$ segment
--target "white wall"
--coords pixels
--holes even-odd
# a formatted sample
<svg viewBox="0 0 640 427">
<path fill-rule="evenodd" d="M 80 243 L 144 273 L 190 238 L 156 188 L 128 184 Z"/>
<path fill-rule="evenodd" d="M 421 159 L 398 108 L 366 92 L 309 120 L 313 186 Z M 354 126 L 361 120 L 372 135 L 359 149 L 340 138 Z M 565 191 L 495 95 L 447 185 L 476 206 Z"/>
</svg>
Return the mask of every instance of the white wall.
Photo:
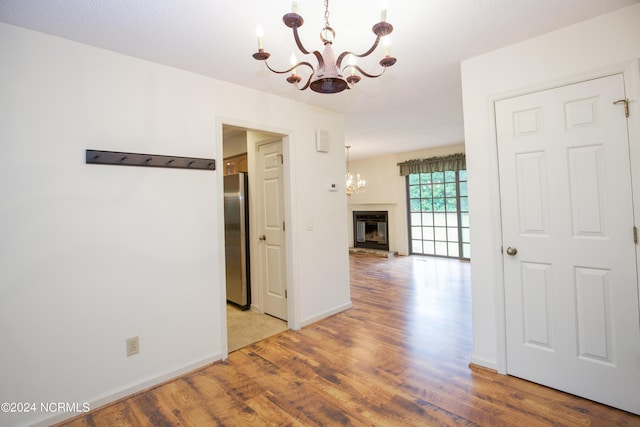
<svg viewBox="0 0 640 427">
<path fill-rule="evenodd" d="M 223 158 L 233 157 L 242 154 L 247 153 L 247 132 L 243 130 L 233 134 L 231 137 L 223 136 Z"/>
<path fill-rule="evenodd" d="M 493 102 L 501 97 L 520 94 L 587 79 L 626 69 L 640 56 L 640 3 L 518 44 L 467 60 L 462 63 L 462 77 L 467 164 L 469 181 L 471 236 L 473 248 L 472 270 L 474 349 L 473 362 L 504 371 L 505 363 L 502 311 L 502 269 L 499 197 L 493 107 Z M 638 129 L 640 112 L 638 108 L 638 87 L 628 87 L 632 113 L 630 123 L 633 129 Z M 634 151 L 637 161 L 637 147 Z"/>
<path fill-rule="evenodd" d="M 289 263 L 290 285 L 298 306 L 293 321 L 294 327 L 350 306 L 348 260 L 344 242 L 347 232 L 346 197 L 325 191 L 324 182 L 344 177 L 344 123 L 341 115 L 182 71 L 0 23 L 0 138 L 3 158 L 0 170 L 0 402 L 89 402 L 91 408 L 225 356 L 226 346 L 224 285 L 221 279 L 222 171 L 193 171 L 84 164 L 84 149 L 91 149 L 216 158 L 222 167 L 222 122 L 286 134 L 286 166 L 288 242 L 294 255 Z M 67 416 L 38 411 L 21 415 L 0 413 L 0 425 L 17 425 L 56 420 Z M 331 154 L 314 152 L 316 127 L 331 131 Z M 125 358 L 125 338 L 140 336 L 140 355 Z M 308 217 L 314 219 L 314 230 L 302 231 Z"/>
<path fill-rule="evenodd" d="M 401 255 L 407 255 L 409 250 L 408 233 L 406 190 L 405 177 L 399 175 L 399 168 L 397 164 L 408 160 L 419 159 L 465 152 L 465 147 L 461 144 L 410 152 L 406 152 L 351 161 L 350 170 L 352 174 L 359 173 L 366 181 L 366 187 L 365 192 L 350 196 L 348 202 L 348 246 L 352 248 L 354 243 L 353 230 L 353 211 L 366 210 L 384 210 L 389 212 L 389 249 Z"/>
</svg>

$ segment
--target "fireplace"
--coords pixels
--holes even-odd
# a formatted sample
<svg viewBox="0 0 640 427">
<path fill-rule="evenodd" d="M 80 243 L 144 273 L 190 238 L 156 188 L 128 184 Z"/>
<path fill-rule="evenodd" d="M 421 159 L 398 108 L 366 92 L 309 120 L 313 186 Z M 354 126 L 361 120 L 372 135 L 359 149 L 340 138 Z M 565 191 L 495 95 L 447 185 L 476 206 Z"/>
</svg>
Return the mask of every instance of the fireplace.
<svg viewBox="0 0 640 427">
<path fill-rule="evenodd" d="M 387 251 L 389 250 L 388 235 L 388 211 L 353 211 L 354 242 L 354 248 L 360 248 L 377 249 Z"/>
</svg>

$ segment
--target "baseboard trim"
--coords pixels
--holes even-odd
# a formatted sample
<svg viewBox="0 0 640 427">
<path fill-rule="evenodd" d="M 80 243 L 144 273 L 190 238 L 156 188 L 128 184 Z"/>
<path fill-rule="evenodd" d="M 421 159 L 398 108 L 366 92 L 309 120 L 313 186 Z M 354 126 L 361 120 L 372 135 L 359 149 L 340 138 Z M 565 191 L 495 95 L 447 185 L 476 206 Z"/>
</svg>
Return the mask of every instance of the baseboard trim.
<svg viewBox="0 0 640 427">
<path fill-rule="evenodd" d="M 498 368 L 497 363 L 494 362 L 490 362 L 484 359 L 476 357 L 472 357 L 471 359 L 470 366 L 473 365 L 476 367 L 480 367 L 485 369 L 490 370 L 497 372 L 498 372 Z"/>
<path fill-rule="evenodd" d="M 301 326 L 304 327 L 317 322 L 331 316 L 347 310 L 352 308 L 352 303 L 351 301 L 338 307 L 334 309 L 330 310 L 301 322 Z"/>
<path fill-rule="evenodd" d="M 167 373 L 144 381 L 135 385 L 122 389 L 118 391 L 93 400 L 88 401 L 91 409 L 88 413 L 76 414 L 64 413 L 43 419 L 37 422 L 32 426 L 49 426 L 58 424 L 64 422 L 68 422 L 76 418 L 84 417 L 89 413 L 98 411 L 106 407 L 116 404 L 121 401 L 161 386 L 179 378 L 204 369 L 212 364 L 222 360 L 222 355 L 218 354 Z"/>
<path fill-rule="evenodd" d="M 469 362 L 469 368 L 473 370 L 479 371 L 488 372 L 495 374 L 499 373 L 497 371 L 497 370 L 483 366 L 475 364 L 471 362 L 470 364 Z"/>
</svg>

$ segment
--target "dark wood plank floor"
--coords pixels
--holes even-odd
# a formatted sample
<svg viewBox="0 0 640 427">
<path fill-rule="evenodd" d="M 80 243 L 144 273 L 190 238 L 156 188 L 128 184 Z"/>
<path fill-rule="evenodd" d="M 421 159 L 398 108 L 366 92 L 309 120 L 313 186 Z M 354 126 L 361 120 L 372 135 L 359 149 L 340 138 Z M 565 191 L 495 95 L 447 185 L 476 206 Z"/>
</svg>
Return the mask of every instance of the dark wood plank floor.
<svg viewBox="0 0 640 427">
<path fill-rule="evenodd" d="M 353 308 L 295 332 L 287 331 L 231 353 L 228 359 L 69 422 L 67 426 L 254 426 L 267 425 L 314 426 L 345 425 L 368 426 L 417 426 L 454 425 L 479 426 L 640 426 L 640 417 L 515 378 L 468 367 L 472 350 L 469 264 L 453 260 L 416 257 L 379 258 L 355 254 L 350 256 Z"/>
</svg>

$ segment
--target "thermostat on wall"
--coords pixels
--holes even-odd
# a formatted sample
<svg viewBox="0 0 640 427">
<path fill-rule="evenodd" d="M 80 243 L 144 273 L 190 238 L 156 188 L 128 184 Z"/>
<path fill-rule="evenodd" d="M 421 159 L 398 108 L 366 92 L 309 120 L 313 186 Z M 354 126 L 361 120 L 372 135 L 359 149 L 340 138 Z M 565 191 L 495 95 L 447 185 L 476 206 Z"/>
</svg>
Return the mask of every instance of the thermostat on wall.
<svg viewBox="0 0 640 427">
<path fill-rule="evenodd" d="M 338 184 L 336 183 L 328 183 L 327 188 L 328 186 L 328 191 L 330 191 L 334 192 L 338 191 Z"/>
</svg>

